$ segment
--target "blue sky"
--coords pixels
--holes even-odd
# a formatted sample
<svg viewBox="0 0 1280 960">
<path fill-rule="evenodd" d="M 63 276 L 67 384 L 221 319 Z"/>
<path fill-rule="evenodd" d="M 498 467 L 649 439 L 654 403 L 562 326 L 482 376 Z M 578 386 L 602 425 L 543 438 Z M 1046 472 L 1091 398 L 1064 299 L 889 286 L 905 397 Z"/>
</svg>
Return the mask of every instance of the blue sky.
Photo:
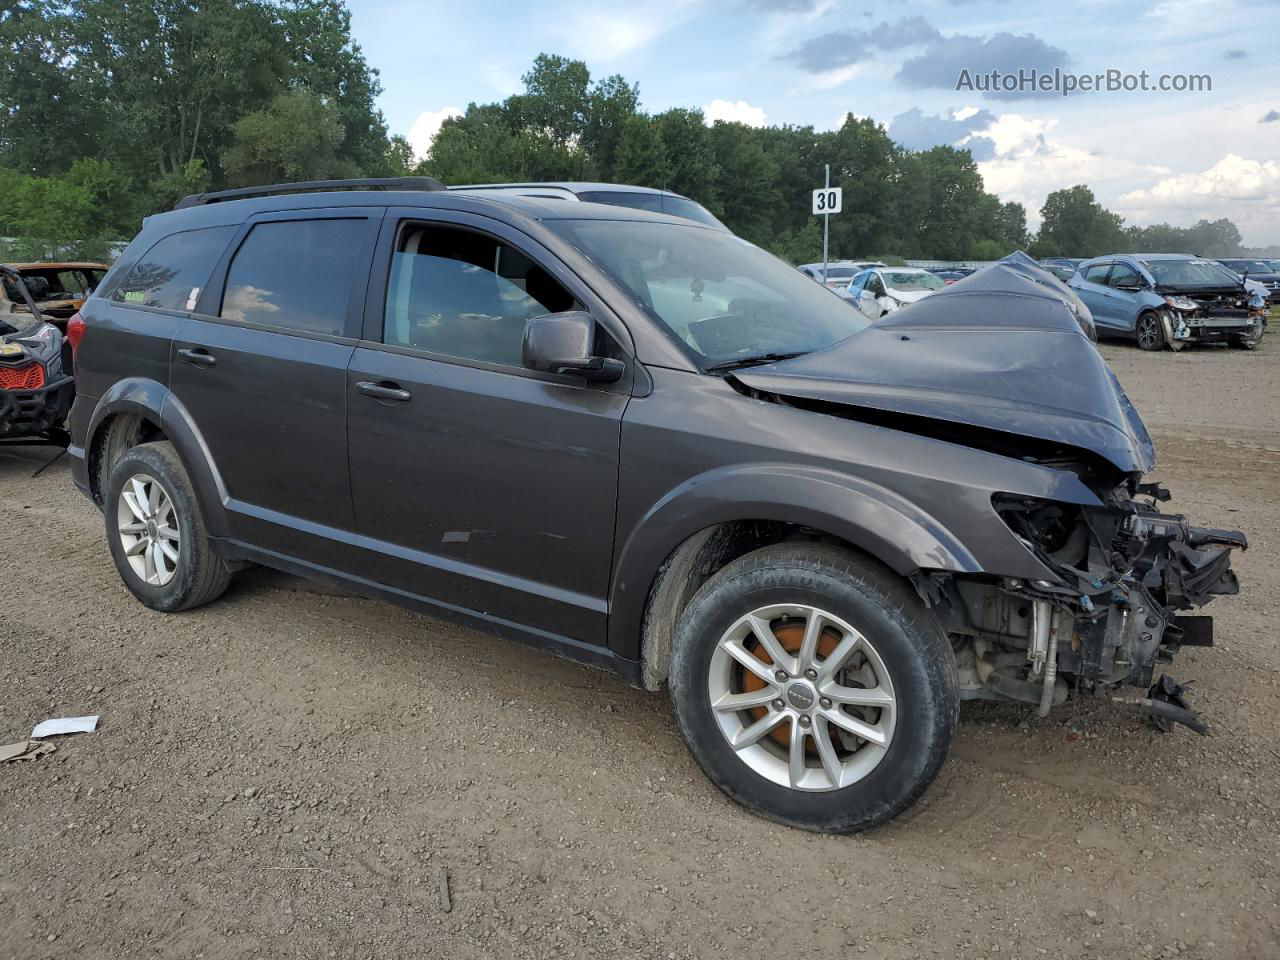
<svg viewBox="0 0 1280 960">
<path fill-rule="evenodd" d="M 985 0 L 875 4 L 859 0 L 606 0 L 581 2 L 349 0 L 355 35 L 386 86 L 380 103 L 394 132 L 407 133 L 424 150 L 441 116 L 475 102 L 496 101 L 520 89 L 520 77 L 540 51 L 585 59 L 595 78 L 618 72 L 639 85 L 644 110 L 693 105 L 724 119 L 835 128 L 847 112 L 874 118 L 910 147 L 956 142 L 973 148 L 989 190 L 1027 206 L 1033 227 L 1046 193 L 1081 181 L 1134 224 L 1230 216 L 1250 244 L 1280 243 L 1280 59 L 1275 52 L 1280 0 L 1144 0 L 1140 2 Z M 1096 73 L 1209 74 L 1212 91 L 1013 95 L 954 89 L 962 68 L 977 74 L 997 67 Z"/>
</svg>

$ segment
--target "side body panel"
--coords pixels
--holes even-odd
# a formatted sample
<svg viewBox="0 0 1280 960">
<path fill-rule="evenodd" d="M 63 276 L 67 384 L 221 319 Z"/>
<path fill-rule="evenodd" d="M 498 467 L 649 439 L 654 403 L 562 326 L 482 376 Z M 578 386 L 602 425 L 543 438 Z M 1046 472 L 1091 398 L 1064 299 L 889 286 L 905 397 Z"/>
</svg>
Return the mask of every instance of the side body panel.
<svg viewBox="0 0 1280 960">
<path fill-rule="evenodd" d="M 618 656 L 637 659 L 647 594 L 661 565 L 684 540 L 711 525 L 734 520 L 772 520 L 808 526 L 852 543 L 904 574 L 923 569 L 1037 578 L 1052 577 L 995 514 L 991 499 L 994 492 L 1020 493 L 1080 503 L 1097 503 L 1096 498 L 1074 475 L 940 441 L 745 397 L 719 378 L 654 368 L 652 394 L 632 401 L 623 423 L 621 480 L 610 611 L 610 646 Z"/>
<path fill-rule="evenodd" d="M 613 313 L 553 255 L 526 235 L 484 218 L 406 210 L 388 212 L 371 279 L 364 340 L 350 364 L 347 386 L 349 451 L 356 524 L 361 544 L 370 555 L 366 574 L 389 585 L 583 642 L 604 645 L 618 474 L 620 420 L 630 398 L 631 375 L 614 384 L 590 385 L 571 377 L 552 377 L 517 368 L 381 344 L 386 268 L 401 221 L 472 230 L 515 246 L 550 273 L 609 330 L 626 333 Z M 388 386 L 407 392 L 407 399 L 387 401 L 361 394 L 360 383 Z"/>
</svg>

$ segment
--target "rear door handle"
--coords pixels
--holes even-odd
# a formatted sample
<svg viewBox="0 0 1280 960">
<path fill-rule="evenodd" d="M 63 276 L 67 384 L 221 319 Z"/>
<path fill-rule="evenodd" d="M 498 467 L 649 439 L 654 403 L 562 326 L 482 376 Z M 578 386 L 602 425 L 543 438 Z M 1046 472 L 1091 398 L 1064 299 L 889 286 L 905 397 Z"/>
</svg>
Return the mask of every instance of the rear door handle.
<svg viewBox="0 0 1280 960">
<path fill-rule="evenodd" d="M 411 393 L 395 384 L 391 383 L 378 383 L 366 381 L 361 381 L 356 384 L 357 391 L 363 395 L 382 401 L 405 402 L 411 400 Z"/>
<path fill-rule="evenodd" d="M 216 364 L 216 358 L 203 348 L 184 348 L 177 351 L 179 357 L 186 362 L 198 366 L 210 367 Z"/>
</svg>

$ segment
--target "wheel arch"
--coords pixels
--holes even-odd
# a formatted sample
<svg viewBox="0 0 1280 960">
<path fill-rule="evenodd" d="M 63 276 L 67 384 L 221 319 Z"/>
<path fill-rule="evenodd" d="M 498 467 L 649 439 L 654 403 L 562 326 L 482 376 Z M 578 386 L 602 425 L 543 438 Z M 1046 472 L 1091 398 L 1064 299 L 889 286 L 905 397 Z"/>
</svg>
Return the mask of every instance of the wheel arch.
<svg viewBox="0 0 1280 960">
<path fill-rule="evenodd" d="M 226 531 L 224 503 L 227 499 L 226 491 L 203 437 L 186 409 L 167 387 L 155 380 L 133 378 L 116 382 L 97 403 L 86 431 L 85 453 L 91 494 L 95 502 L 102 506 L 102 483 L 111 463 L 125 450 L 138 444 L 163 440 L 172 444 L 189 476 L 212 536 L 224 536 Z"/>
<path fill-rule="evenodd" d="M 615 561 L 610 607 L 610 647 L 621 657 L 640 662 L 643 686 L 655 690 L 665 681 L 676 620 L 695 592 L 714 572 L 748 551 L 793 538 L 832 543 L 871 558 L 903 577 L 921 569 L 979 572 L 982 566 L 944 527 L 920 508 L 887 490 L 846 475 L 818 469 L 781 464 L 731 468 L 691 479 L 651 508 L 634 527 Z"/>
</svg>

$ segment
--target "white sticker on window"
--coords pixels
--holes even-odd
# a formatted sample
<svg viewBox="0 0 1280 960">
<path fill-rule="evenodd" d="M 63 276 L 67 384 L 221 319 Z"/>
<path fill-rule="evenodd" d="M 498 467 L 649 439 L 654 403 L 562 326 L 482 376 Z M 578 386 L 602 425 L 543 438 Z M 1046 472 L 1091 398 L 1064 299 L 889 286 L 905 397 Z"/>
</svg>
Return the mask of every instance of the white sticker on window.
<svg viewBox="0 0 1280 960">
<path fill-rule="evenodd" d="M 199 298 L 200 288 L 198 287 L 193 287 L 186 302 L 186 311 L 194 311 Z"/>
</svg>

